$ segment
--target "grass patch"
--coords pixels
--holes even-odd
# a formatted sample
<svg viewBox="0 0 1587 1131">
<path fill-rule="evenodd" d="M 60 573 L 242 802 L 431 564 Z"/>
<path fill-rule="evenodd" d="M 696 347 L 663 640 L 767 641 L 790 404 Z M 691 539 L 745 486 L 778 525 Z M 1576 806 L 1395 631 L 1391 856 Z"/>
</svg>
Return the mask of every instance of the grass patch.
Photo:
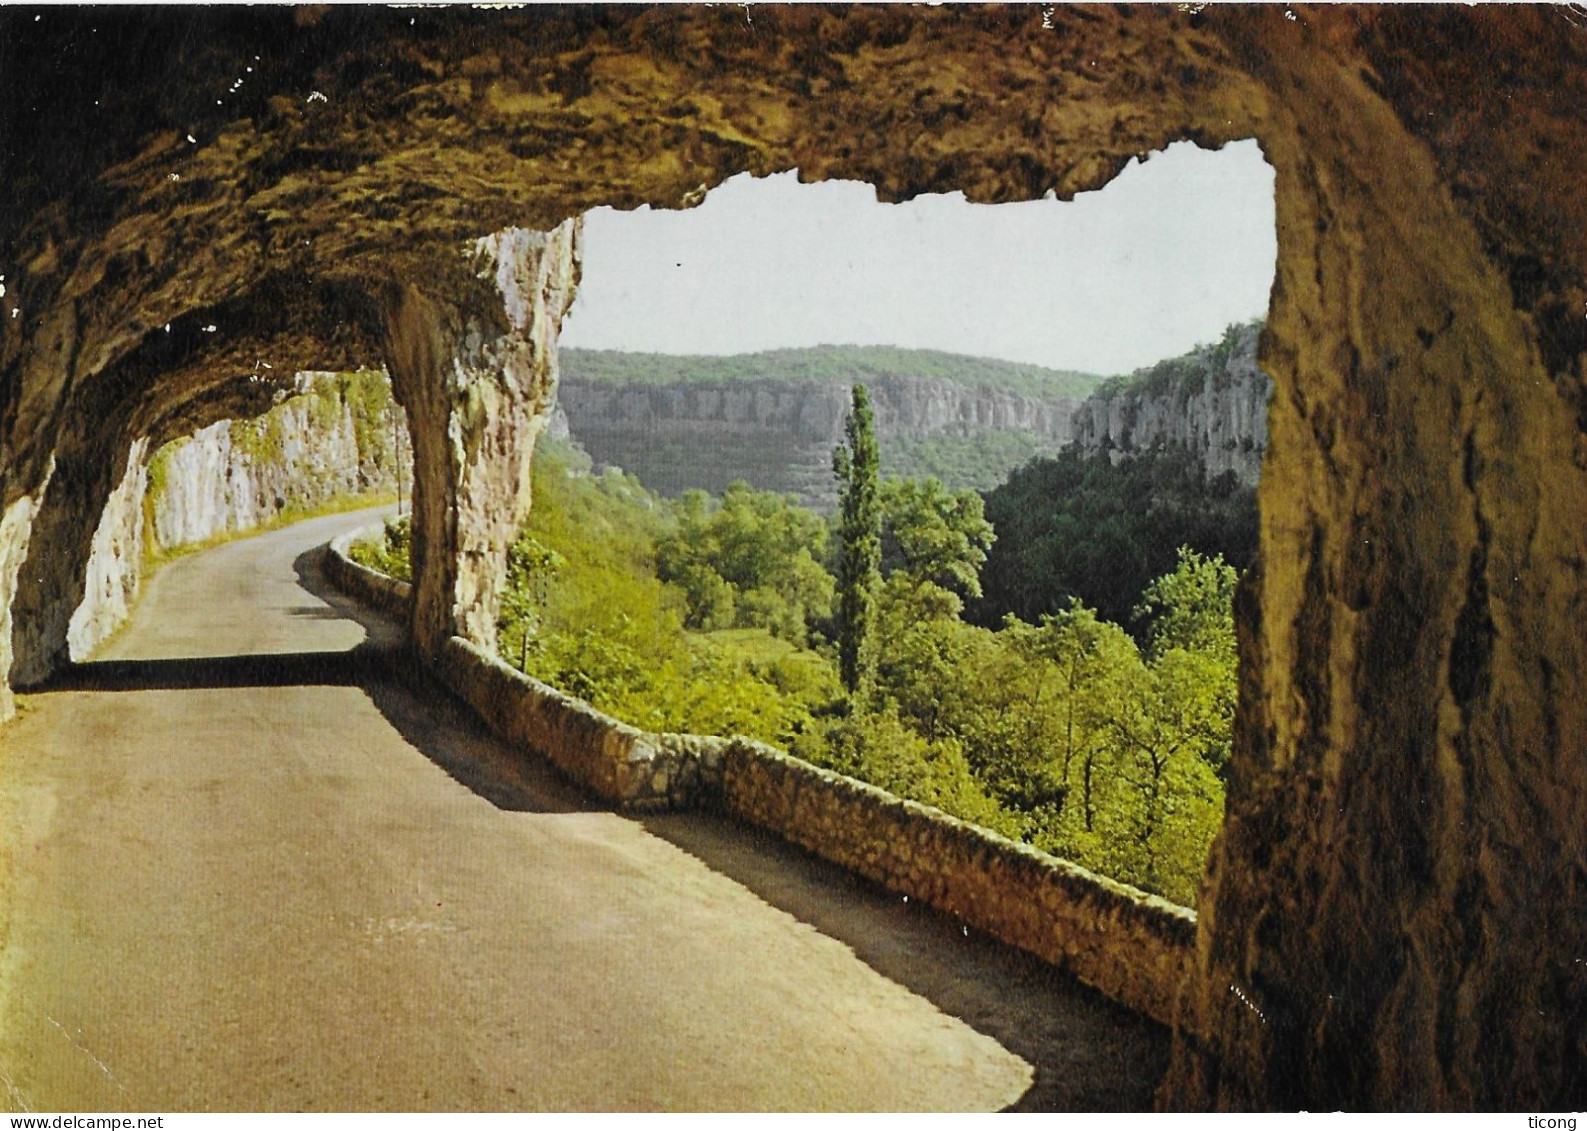
<svg viewBox="0 0 1587 1131">
<path fill-rule="evenodd" d="M 737 655 L 750 662 L 765 663 L 778 661 L 801 651 L 790 641 L 776 637 L 764 628 L 734 628 L 705 633 L 695 632 L 685 633 L 690 645 L 710 644 L 733 651 Z"/>
</svg>

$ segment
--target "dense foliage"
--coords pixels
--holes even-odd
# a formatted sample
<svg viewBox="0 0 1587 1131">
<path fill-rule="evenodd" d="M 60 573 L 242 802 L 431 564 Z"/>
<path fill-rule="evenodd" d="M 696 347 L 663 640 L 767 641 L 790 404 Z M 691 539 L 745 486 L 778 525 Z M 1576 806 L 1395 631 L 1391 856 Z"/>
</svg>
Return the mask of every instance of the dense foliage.
<svg viewBox="0 0 1587 1131">
<path fill-rule="evenodd" d="M 601 710 L 651 731 L 740 733 L 772 742 L 785 742 L 807 716 L 805 703 L 781 689 L 811 683 L 799 660 L 789 661 L 764 628 L 756 632 L 769 643 L 758 655 L 711 635 L 685 632 L 690 612 L 687 590 L 658 576 L 659 546 L 680 529 L 679 516 L 632 478 L 616 472 L 591 477 L 550 451 L 536 458 L 533 487 L 535 503 L 530 520 L 510 554 L 508 586 L 502 603 L 499 646 L 503 655 L 530 674 L 589 701 Z M 766 499 L 739 497 L 734 506 L 739 519 L 772 509 Z M 766 608 L 736 589 L 731 600 L 736 611 Z M 746 538 L 728 537 L 728 551 L 755 551 Z M 734 561 L 755 582 L 754 562 Z M 743 524 L 750 531 L 777 526 L 775 513 L 767 525 Z"/>
<path fill-rule="evenodd" d="M 882 557 L 878 567 L 887 571 L 888 583 L 904 606 L 924 615 L 959 614 L 963 598 L 981 597 L 980 571 L 995 540 L 994 528 L 985 518 L 982 498 L 972 491 L 949 492 L 937 479 L 890 479 L 881 483 L 879 504 Z"/>
<path fill-rule="evenodd" d="M 1182 450 L 1144 452 L 1113 465 L 1106 459 L 1091 459 L 1072 447 L 1055 458 L 1036 460 L 1012 474 L 1006 483 L 985 496 L 986 515 L 999 533 L 981 578 L 984 596 L 971 604 L 965 615 L 975 623 L 994 627 L 1010 612 L 1028 622 L 1062 611 L 1077 597 L 1109 620 L 1128 625 L 1140 594 L 1152 580 L 1175 568 L 1177 548 L 1188 545 L 1205 555 L 1219 555 L 1238 570 L 1245 570 L 1254 558 L 1258 535 L 1256 494 L 1228 473 L 1208 480 L 1195 454 Z"/>
<path fill-rule="evenodd" d="M 691 629 L 707 631 L 735 628 L 763 628 L 778 637 L 803 644 L 808 623 L 830 617 L 835 582 L 823 564 L 827 552 L 828 528 L 819 516 L 794 504 L 791 497 L 755 490 L 737 481 L 716 502 L 703 491 L 690 491 L 676 504 L 677 526 L 659 538 L 656 549 L 657 576 L 683 590 L 686 604 L 685 625 Z"/>
<path fill-rule="evenodd" d="M 623 475 L 592 476 L 549 447 L 536 457 L 533 516 L 510 556 L 499 646 L 509 661 L 625 720 L 649 729 L 743 734 L 783 745 L 800 757 L 850 774 L 1183 903 L 1191 904 L 1211 839 L 1220 823 L 1235 683 L 1231 597 L 1236 572 L 1219 558 L 1183 548 L 1131 598 L 1143 626 L 1142 643 L 1077 599 L 1025 621 L 1009 615 L 994 628 L 965 623 L 961 600 L 974 597 L 993 531 L 974 492 L 950 492 L 939 483 L 883 480 L 874 494 L 880 518 L 880 557 L 871 626 L 875 673 L 857 695 L 841 688 L 832 608 L 839 537 L 818 517 L 780 496 L 735 484 L 719 501 L 697 492 L 675 504 L 660 500 Z"/>
<path fill-rule="evenodd" d="M 727 356 L 663 354 L 565 348 L 558 353 L 563 380 L 622 385 L 723 384 L 745 381 L 779 381 L 792 383 L 873 381 L 880 378 L 932 378 L 952 380 L 972 387 L 1000 389 L 1032 395 L 1086 397 L 1103 379 L 1097 375 L 1002 360 L 888 346 L 825 345 Z"/>
<path fill-rule="evenodd" d="M 409 518 L 386 520 L 383 541 L 375 542 L 358 542 L 349 547 L 349 556 L 359 564 L 405 582 L 412 582 L 411 555 L 411 523 Z"/>
</svg>

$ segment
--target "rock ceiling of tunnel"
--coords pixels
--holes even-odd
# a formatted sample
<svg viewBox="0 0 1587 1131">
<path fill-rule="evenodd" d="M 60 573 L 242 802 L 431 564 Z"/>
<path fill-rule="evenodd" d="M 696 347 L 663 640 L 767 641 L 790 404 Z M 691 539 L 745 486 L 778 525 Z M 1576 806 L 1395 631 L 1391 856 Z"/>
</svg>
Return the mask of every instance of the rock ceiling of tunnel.
<svg viewBox="0 0 1587 1131">
<path fill-rule="evenodd" d="M 172 345 L 145 349 L 141 379 L 179 380 L 184 370 L 251 369 L 267 354 L 278 369 L 376 361 L 377 345 L 357 327 L 356 300 L 334 322 L 279 314 L 324 304 L 323 285 L 344 284 L 356 296 L 389 280 L 466 278 L 466 242 L 507 225 L 546 229 L 594 205 L 686 207 L 728 174 L 800 168 L 806 176 L 868 179 L 886 200 L 951 186 L 978 200 L 1015 199 L 1100 185 L 1132 155 L 1162 143 L 1161 117 L 1207 119 L 1177 104 L 1206 97 L 1224 49 L 1173 11 L 1145 9 L 1104 20 L 1083 10 L 1060 13 L 1045 31 L 1038 10 L 863 9 L 843 17 L 820 9 L 482 11 L 409 10 L 190 12 L 50 14 L 35 23 L 9 16 L 13 57 L 10 127 L 22 142 L 78 133 L 83 145 L 41 147 L 7 191 L 12 296 L 30 319 L 72 303 L 77 324 L 65 327 L 80 378 L 97 373 L 171 322 Z M 27 64 L 53 54 L 82 72 L 36 86 Z"/>
<path fill-rule="evenodd" d="M 397 9 L 70 10 L 4 14 L 7 147 L 27 157 L 7 178 L 0 242 L 11 302 L 41 338 L 57 337 L 75 378 L 91 378 L 171 323 L 171 340 L 132 360 L 138 376 L 201 386 L 219 370 L 257 373 L 261 356 L 279 369 L 376 362 L 379 348 L 357 316 L 358 298 L 391 279 L 466 280 L 466 242 L 508 225 L 545 229 L 594 205 L 686 207 L 726 175 L 800 169 L 805 177 L 869 180 L 886 201 L 930 190 L 963 189 L 973 201 L 1011 200 L 1099 187 L 1131 157 L 1183 136 L 1211 145 L 1256 132 L 1273 117 L 1259 59 L 1261 36 L 1309 34 L 1317 49 L 1359 55 L 1362 69 L 1439 132 L 1453 177 L 1482 185 L 1485 126 L 1506 100 L 1472 97 L 1470 110 L 1449 114 L 1448 72 L 1415 65 L 1378 66 L 1398 41 L 1428 35 L 1389 16 L 1308 11 L 1304 30 L 1286 26 L 1278 11 L 1192 14 L 1165 7 L 867 8 L 748 8 L 459 10 Z M 1561 112 L 1584 85 L 1555 69 L 1524 67 L 1528 28 L 1509 31 L 1496 65 L 1459 76 L 1477 92 L 1521 82 Z M 1538 116 L 1535 167 L 1545 189 L 1557 187 L 1561 166 L 1541 156 L 1587 140 L 1564 113 Z M 19 357 L 21 336 L 5 335 L 0 365 L 24 365 L 28 387 L 51 384 L 51 374 Z M 1557 265 L 1515 249 L 1516 269 L 1549 290 Z M 1520 200 L 1494 224 L 1494 244 L 1503 245 L 1507 222 L 1539 215 L 1540 206 Z M 1578 251 L 1587 226 L 1544 216 Z M 1456 41 L 1465 28 L 1431 26 L 1435 40 Z"/>
</svg>

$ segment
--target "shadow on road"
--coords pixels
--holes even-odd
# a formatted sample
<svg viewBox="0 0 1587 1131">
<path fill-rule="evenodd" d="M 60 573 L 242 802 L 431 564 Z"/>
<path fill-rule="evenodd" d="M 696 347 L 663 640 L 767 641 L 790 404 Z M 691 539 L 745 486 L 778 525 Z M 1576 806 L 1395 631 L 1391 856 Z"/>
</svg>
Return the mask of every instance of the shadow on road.
<svg viewBox="0 0 1587 1131">
<path fill-rule="evenodd" d="M 1040 960 L 964 927 L 950 917 L 904 900 L 759 830 L 705 812 L 633 816 L 648 831 L 748 889 L 759 898 L 850 948 L 860 961 L 995 1040 L 1034 1066 L 1034 1082 L 1012 1110 L 1147 1110 L 1167 1064 L 1168 1035 L 1162 1027 L 1103 998 Z M 370 696 L 406 739 L 460 783 L 503 810 L 535 812 L 610 810 L 558 777 L 547 761 L 510 751 L 407 653 L 402 625 L 338 592 L 322 577 L 318 550 L 301 555 L 294 564 L 302 587 L 366 629 L 366 649 L 383 660 L 381 675 L 365 684 Z"/>
<path fill-rule="evenodd" d="M 367 639 L 350 653 L 360 676 L 358 682 L 374 704 L 404 739 L 454 780 L 498 808 L 510 812 L 561 813 L 584 811 L 592 808 L 581 792 L 561 779 L 547 763 L 508 751 L 488 730 L 483 723 L 425 670 L 409 648 L 405 627 L 395 619 L 355 601 L 332 586 L 321 572 L 323 546 L 301 554 L 292 563 L 302 589 L 326 603 L 307 615 L 344 618 L 360 624 Z"/>
<path fill-rule="evenodd" d="M 1151 1107 L 1153 1090 L 1166 1069 L 1168 1038 L 1161 1026 L 1116 1005 L 1033 957 L 966 928 L 950 917 L 909 902 L 759 830 L 706 812 L 629 816 L 648 832 L 743 886 L 763 901 L 846 946 L 867 966 L 998 1042 L 1033 1066 L 1034 1082 L 1012 1110 L 1142 1110 Z M 291 616 L 350 619 L 365 628 L 366 641 L 347 651 L 161 660 L 103 661 L 73 665 L 40 690 L 104 692 L 267 686 L 359 686 L 406 741 L 462 786 L 504 811 L 531 813 L 612 811 L 559 777 L 547 761 L 511 750 L 488 733 L 482 722 L 431 677 L 408 649 L 404 625 L 341 594 L 321 574 L 319 548 L 300 554 L 293 564 L 302 589 L 324 603 L 288 609 Z"/>
<path fill-rule="evenodd" d="M 950 917 L 887 892 L 764 831 L 704 812 L 631 816 L 647 830 L 749 890 L 759 898 L 846 946 L 867 966 L 994 1039 L 1034 1067 L 1034 1082 L 1012 1110 L 1147 1110 L 1168 1062 L 1168 1034 L 1161 1026 L 1106 999 L 1034 957 L 966 928 Z M 407 656 L 401 625 L 336 591 L 322 576 L 316 551 L 302 555 L 295 564 L 302 587 L 366 629 L 369 647 L 387 658 L 387 678 L 368 685 L 377 705 L 412 744 L 462 784 L 504 810 L 542 812 L 610 809 L 562 780 L 544 760 L 509 751 L 487 733 L 479 720 Z M 406 690 L 396 695 L 392 679 Z"/>
<path fill-rule="evenodd" d="M 355 686 L 364 680 L 365 657 L 354 651 L 265 654 L 196 658 L 99 661 L 71 664 L 37 689 L 42 692 L 71 691 L 112 692 L 222 688 L 301 686 Z"/>
<path fill-rule="evenodd" d="M 287 610 L 288 615 L 298 618 L 325 620 L 332 621 L 346 619 L 340 611 L 324 605 L 319 606 L 306 605 L 295 607 Z"/>
<path fill-rule="evenodd" d="M 952 917 L 903 898 L 783 842 L 770 833 L 705 813 L 667 813 L 641 817 L 643 827 L 823 934 L 847 945 L 862 962 L 993 1039 L 1035 1067 L 1034 1084 L 1009 1111 L 1150 1110 L 1154 1090 L 1167 1067 L 1168 1033 L 1163 1027 L 1106 999 L 1038 959 L 966 927 Z"/>
</svg>

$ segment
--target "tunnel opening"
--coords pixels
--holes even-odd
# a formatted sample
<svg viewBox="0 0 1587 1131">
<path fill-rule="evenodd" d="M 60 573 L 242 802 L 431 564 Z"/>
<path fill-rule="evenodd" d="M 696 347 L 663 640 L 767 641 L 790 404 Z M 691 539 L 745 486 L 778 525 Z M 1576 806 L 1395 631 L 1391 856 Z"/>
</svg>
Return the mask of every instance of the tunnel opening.
<svg viewBox="0 0 1587 1131">
<path fill-rule="evenodd" d="M 381 368 L 341 372 L 300 372 L 293 375 L 291 393 L 258 417 L 222 420 L 149 451 L 146 472 L 153 489 L 143 507 L 144 532 L 152 553 L 157 555 L 213 539 L 335 510 L 390 502 L 402 509 L 411 494 L 411 446 L 405 414 L 394 399 L 389 375 Z M 200 484 L 194 498 L 182 497 L 183 485 Z"/>
<path fill-rule="evenodd" d="M 971 205 L 956 195 L 882 206 L 866 184 L 734 177 L 690 211 L 587 214 L 580 291 L 562 327 L 556 415 L 537 445 L 533 509 L 509 551 L 495 648 L 512 665 L 646 731 L 746 735 L 1189 905 L 1222 811 L 1235 690 L 1233 582 L 1254 560 L 1268 380 L 1255 361 L 1275 256 L 1271 172 L 1253 142 L 1214 152 L 1176 145 L 1073 204 Z M 880 480 L 872 676 L 863 689 L 840 680 L 843 533 L 833 461 L 858 384 L 874 401 Z M 401 569 L 407 531 L 394 529 L 385 546 L 358 550 L 367 565 Z"/>
</svg>

